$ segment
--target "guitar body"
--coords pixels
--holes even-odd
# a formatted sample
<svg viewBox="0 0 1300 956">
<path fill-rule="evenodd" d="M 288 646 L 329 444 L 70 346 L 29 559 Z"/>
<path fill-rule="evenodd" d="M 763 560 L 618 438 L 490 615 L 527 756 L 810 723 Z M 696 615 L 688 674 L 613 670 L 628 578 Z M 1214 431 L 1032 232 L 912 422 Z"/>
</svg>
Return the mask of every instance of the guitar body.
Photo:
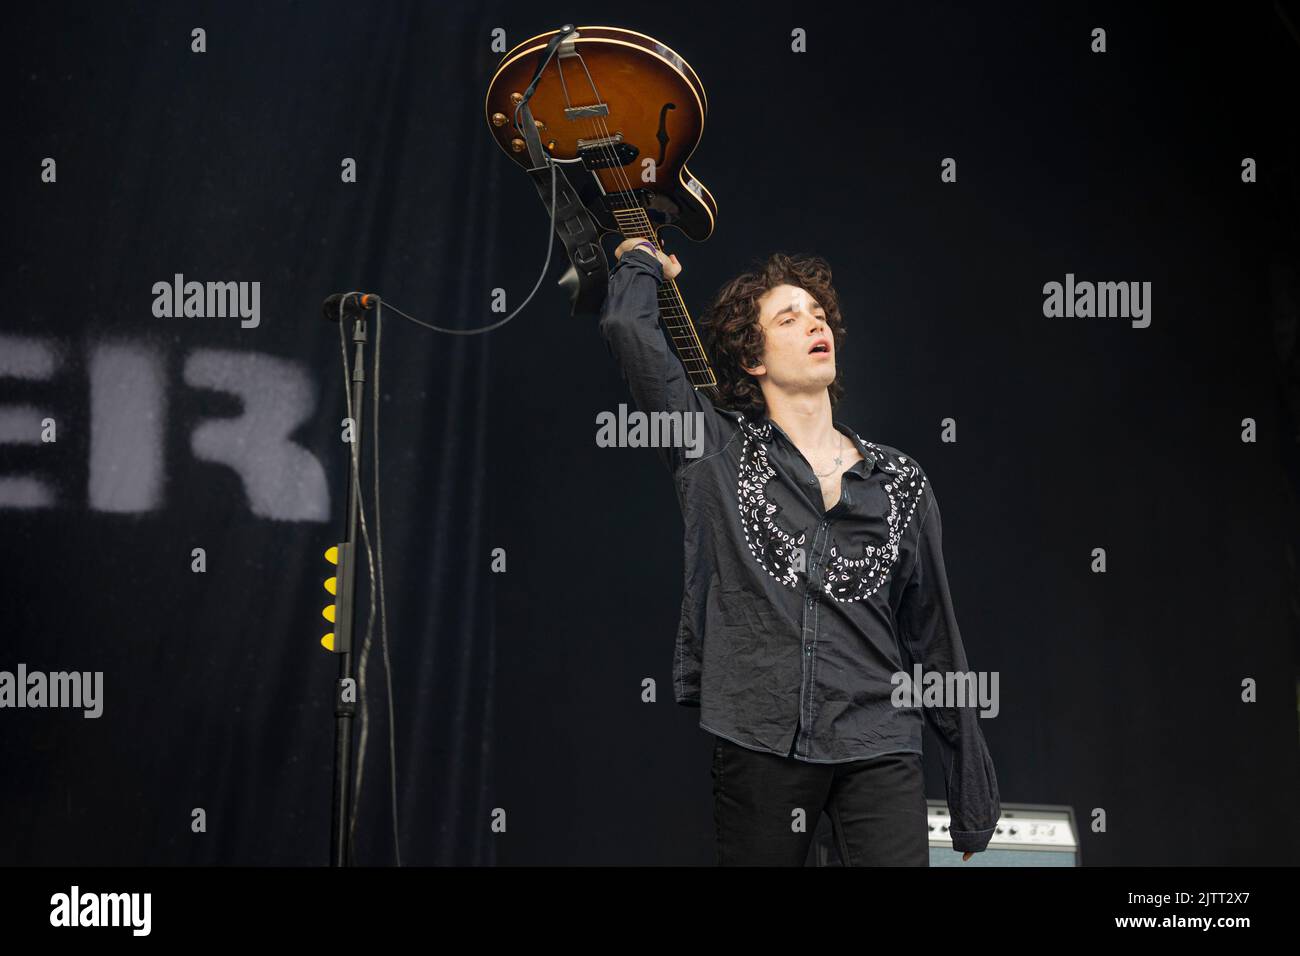
<svg viewBox="0 0 1300 956">
<path fill-rule="evenodd" d="M 648 239 L 658 249 L 658 232 L 669 225 L 697 242 L 708 238 L 714 231 L 718 206 L 709 192 L 687 169 L 686 162 L 700 141 L 708 100 L 697 75 L 679 55 L 653 38 L 626 29 L 592 26 L 566 34 L 554 30 L 531 38 L 508 51 L 490 82 L 485 101 L 486 116 L 494 141 L 528 173 L 552 216 L 573 266 L 561 284 L 571 287 L 575 315 L 593 313 L 603 299 L 608 276 L 606 256 L 598 240 L 601 232 Z M 660 322 L 693 385 L 716 399 L 717 381 L 674 280 L 666 279 L 658 289 Z M 530 116 L 538 137 L 532 138 L 528 126 Z"/>
<path fill-rule="evenodd" d="M 626 224 L 615 212 L 634 204 L 641 207 L 656 230 L 670 224 L 695 241 L 707 239 L 713 232 L 718 206 L 710 193 L 687 169 L 686 162 L 700 141 L 708 102 L 703 87 L 693 70 L 673 51 L 647 35 L 611 27 L 581 27 L 571 41 L 575 55 L 558 54 L 546 68 L 529 105 L 546 152 L 566 169 L 596 222 L 606 232 L 624 233 Z M 507 53 L 491 81 L 485 101 L 486 114 L 497 144 L 525 169 L 533 166 L 521 135 L 514 127 L 515 104 L 534 77 L 541 53 L 556 30 L 526 40 Z M 601 115 L 582 115 L 585 108 Z"/>
</svg>

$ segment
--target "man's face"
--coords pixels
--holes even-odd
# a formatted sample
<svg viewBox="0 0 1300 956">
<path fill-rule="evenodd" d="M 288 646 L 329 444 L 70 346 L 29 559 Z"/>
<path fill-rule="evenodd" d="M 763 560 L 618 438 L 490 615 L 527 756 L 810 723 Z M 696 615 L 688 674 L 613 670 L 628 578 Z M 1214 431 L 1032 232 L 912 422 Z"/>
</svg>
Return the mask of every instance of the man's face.
<svg viewBox="0 0 1300 956">
<path fill-rule="evenodd" d="M 759 300 L 760 313 L 759 322 L 765 341 L 761 364 L 747 370 L 786 392 L 815 391 L 829 386 L 835 379 L 836 373 L 833 335 L 825 317 L 825 311 L 808 292 L 797 286 L 781 285 L 768 290 Z"/>
</svg>

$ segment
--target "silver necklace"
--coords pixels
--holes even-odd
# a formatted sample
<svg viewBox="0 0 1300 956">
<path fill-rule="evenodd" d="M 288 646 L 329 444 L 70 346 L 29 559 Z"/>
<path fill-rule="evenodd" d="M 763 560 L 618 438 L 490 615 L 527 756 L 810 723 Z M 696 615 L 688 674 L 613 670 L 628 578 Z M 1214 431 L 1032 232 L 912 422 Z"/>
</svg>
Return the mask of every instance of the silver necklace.
<svg viewBox="0 0 1300 956">
<path fill-rule="evenodd" d="M 816 477 L 821 478 L 829 476 L 842 466 L 843 456 L 843 436 L 837 432 L 840 439 L 839 444 L 839 454 L 834 458 L 834 462 L 831 469 L 824 473 L 818 473 L 814 471 Z"/>
</svg>

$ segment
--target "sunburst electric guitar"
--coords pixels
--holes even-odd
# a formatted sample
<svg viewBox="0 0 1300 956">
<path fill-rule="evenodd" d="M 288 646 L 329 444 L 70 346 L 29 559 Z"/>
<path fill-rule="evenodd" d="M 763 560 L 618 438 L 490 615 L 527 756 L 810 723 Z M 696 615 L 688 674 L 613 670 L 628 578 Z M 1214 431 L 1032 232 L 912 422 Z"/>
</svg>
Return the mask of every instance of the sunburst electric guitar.
<svg viewBox="0 0 1300 956">
<path fill-rule="evenodd" d="M 490 83 L 485 102 L 486 117 L 497 145 L 529 172 L 549 212 L 554 189 L 556 228 L 573 265 L 564 281 L 572 293 L 574 314 L 595 313 L 604 297 L 609 267 L 598 237 L 610 233 L 646 239 L 659 248 L 658 230 L 670 225 L 692 240 L 703 241 L 713 233 L 718 206 L 710 193 L 685 167 L 701 137 L 708 99 L 696 72 L 670 48 L 646 35 L 610 26 L 565 27 L 521 42 L 504 56 Z M 716 379 L 675 281 L 666 279 L 658 289 L 661 322 L 693 385 L 716 399 Z"/>
</svg>

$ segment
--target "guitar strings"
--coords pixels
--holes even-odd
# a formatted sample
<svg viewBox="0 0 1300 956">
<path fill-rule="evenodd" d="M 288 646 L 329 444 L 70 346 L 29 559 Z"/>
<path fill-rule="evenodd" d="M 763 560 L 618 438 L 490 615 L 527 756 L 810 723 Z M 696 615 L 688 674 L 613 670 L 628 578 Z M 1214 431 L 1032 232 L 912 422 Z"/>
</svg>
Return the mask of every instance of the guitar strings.
<svg viewBox="0 0 1300 956">
<path fill-rule="evenodd" d="M 626 197 L 627 206 L 623 211 L 629 214 L 634 208 L 645 222 L 643 226 L 633 221 L 629 223 L 612 209 L 614 218 L 624 229 L 630 228 L 647 233 L 632 232 L 633 237 L 648 239 L 659 249 L 659 241 L 645 210 L 636 199 L 636 194 L 623 165 L 619 162 L 613 138 L 602 116 L 588 117 L 588 131 L 598 143 L 597 150 L 607 161 L 616 181 L 614 195 Z M 674 328 L 670 322 L 670 335 L 680 350 L 694 351 L 696 355 L 686 354 L 687 372 L 705 376 L 710 380 L 701 384 L 710 386 L 716 383 L 697 332 L 673 279 L 667 279 L 670 289 L 667 300 L 660 303 L 661 313 L 681 322 Z M 583 57 L 579 52 L 577 56 L 596 103 L 601 103 L 602 99 Z M 566 104 L 573 106 L 560 62 L 557 57 L 555 64 Z M 618 190 L 617 179 L 621 180 L 626 189 Z M 691 369 L 691 364 L 703 367 Z M 679 330 L 685 330 L 686 334 L 679 334 Z"/>
</svg>

